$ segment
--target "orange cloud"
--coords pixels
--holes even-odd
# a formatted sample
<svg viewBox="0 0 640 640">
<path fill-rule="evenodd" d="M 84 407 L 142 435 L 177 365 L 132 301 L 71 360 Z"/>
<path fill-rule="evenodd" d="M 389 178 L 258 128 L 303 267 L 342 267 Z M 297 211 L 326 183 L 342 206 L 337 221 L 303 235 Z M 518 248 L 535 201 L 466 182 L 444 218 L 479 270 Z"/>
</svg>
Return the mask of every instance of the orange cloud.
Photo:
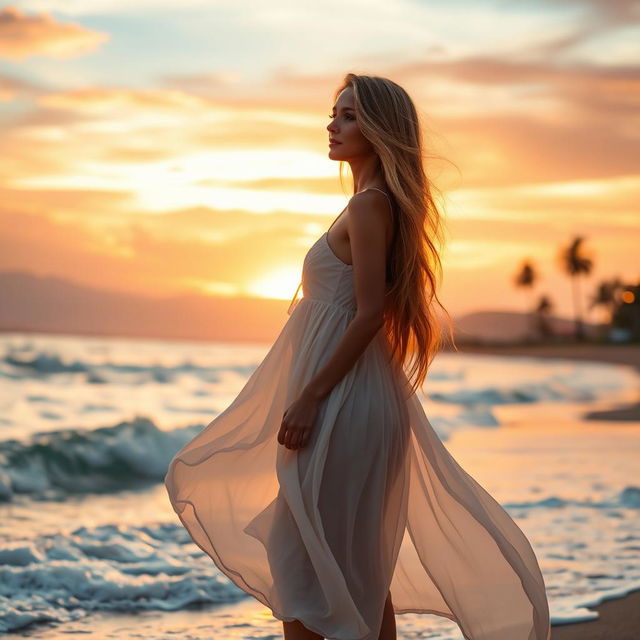
<svg viewBox="0 0 640 640">
<path fill-rule="evenodd" d="M 67 58 L 83 54 L 94 50 L 109 38 L 109 34 L 101 33 L 87 29 L 78 24 L 58 22 L 46 13 L 30 16 L 13 7 L 6 7 L 0 13 L 0 57 L 17 60 L 36 55 L 43 55 L 55 58 Z"/>
<path fill-rule="evenodd" d="M 147 216 L 131 207 L 114 217 L 112 209 L 126 202 L 126 194 L 111 195 L 92 191 L 69 191 L 40 194 L 23 191 L 14 200 L 20 207 L 0 207 L 0 227 L 5 230 L 0 238 L 0 272 L 19 269 L 38 275 L 53 275 L 79 283 L 137 294 L 163 295 L 182 292 L 206 293 L 215 289 L 237 295 L 248 291 L 253 281 L 272 272 L 285 271 L 291 275 L 291 283 L 282 288 L 281 297 L 286 298 L 294 293 L 306 248 L 330 221 L 326 216 L 267 214 L 258 215 L 243 211 L 219 211 L 204 207 L 173 211 L 159 216 Z M 0 191 L 0 203 L 7 192 Z"/>
<path fill-rule="evenodd" d="M 25 95 L 34 94 L 37 90 L 35 86 L 20 79 L 6 75 L 0 75 L 0 102 L 7 102 L 15 100 L 21 95 Z"/>
<path fill-rule="evenodd" d="M 95 85 L 37 93 L 33 107 L 7 120 L 0 147 L 6 165 L 0 191 L 0 228 L 7 229 L 0 241 L 0 271 L 15 268 L 136 294 L 201 293 L 221 297 L 251 292 L 256 281 L 265 282 L 265 290 L 287 291 L 289 275 L 297 277 L 304 253 L 343 206 L 332 207 L 331 196 L 341 197 L 337 165 L 326 160 L 326 113 L 342 73 L 302 74 L 283 69 L 249 86 L 220 74 L 178 74 L 159 78 L 164 87 L 103 87 Z M 566 276 L 555 267 L 556 248 L 578 230 L 592 241 L 597 260 L 589 286 L 599 277 L 630 274 L 637 264 L 636 203 L 640 194 L 637 144 L 638 66 L 559 65 L 543 56 L 532 62 L 477 55 L 442 63 L 427 56 L 423 62 L 390 66 L 380 71 L 408 88 L 428 126 L 427 145 L 445 159 L 429 158 L 428 172 L 449 197 L 446 296 L 457 311 L 513 303 L 512 274 L 524 256 L 532 256 L 560 310 L 569 310 L 571 290 Z M 8 96 L 21 90 L 17 81 L 0 81 Z"/>
<path fill-rule="evenodd" d="M 103 112 L 123 107 L 145 109 L 151 108 L 158 109 L 178 109 L 182 110 L 188 107 L 197 108 L 206 108 L 207 100 L 198 96 L 175 90 L 87 87 L 49 94 L 41 99 L 40 103 L 47 107 L 89 112 Z"/>
</svg>

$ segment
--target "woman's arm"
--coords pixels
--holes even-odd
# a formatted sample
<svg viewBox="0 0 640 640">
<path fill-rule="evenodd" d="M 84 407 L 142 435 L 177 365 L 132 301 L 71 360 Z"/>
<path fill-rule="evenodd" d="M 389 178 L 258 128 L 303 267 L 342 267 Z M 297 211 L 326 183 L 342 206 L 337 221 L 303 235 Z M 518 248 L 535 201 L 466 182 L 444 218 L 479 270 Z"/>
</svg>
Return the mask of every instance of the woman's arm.
<svg viewBox="0 0 640 640">
<path fill-rule="evenodd" d="M 357 303 L 357 312 L 325 364 L 306 385 L 300 395 L 285 411 L 277 437 L 279 443 L 290 449 L 300 449 L 308 443 L 320 402 L 355 364 L 382 325 L 385 291 L 385 278 L 386 230 L 390 220 L 390 211 L 385 197 L 370 191 L 357 194 L 350 200 L 347 222 L 352 254 L 355 295 Z"/>
<path fill-rule="evenodd" d="M 385 277 L 386 231 L 390 226 L 390 212 L 388 202 L 385 196 L 374 191 L 366 191 L 355 195 L 350 201 L 347 224 L 351 248 L 355 293 L 357 304 L 356 314 L 325 364 L 306 385 L 301 395 L 316 400 L 322 400 L 354 365 L 382 326 L 385 292 Z"/>
</svg>

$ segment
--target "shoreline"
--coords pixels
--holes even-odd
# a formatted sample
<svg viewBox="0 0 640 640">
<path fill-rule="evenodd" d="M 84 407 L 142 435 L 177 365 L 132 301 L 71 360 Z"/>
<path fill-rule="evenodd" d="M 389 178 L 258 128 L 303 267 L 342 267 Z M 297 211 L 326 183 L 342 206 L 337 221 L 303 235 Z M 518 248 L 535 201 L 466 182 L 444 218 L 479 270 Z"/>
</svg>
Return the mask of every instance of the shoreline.
<svg viewBox="0 0 640 640">
<path fill-rule="evenodd" d="M 577 400 L 566 407 L 566 421 L 562 420 L 565 409 L 560 405 L 554 409 L 561 419 L 552 429 L 553 435 L 561 438 L 565 429 L 567 436 L 548 451 L 558 451 L 561 460 L 563 443 L 571 443 L 571 438 L 580 433 L 576 426 L 583 429 L 585 435 L 591 437 L 591 431 L 602 435 L 602 440 L 595 440 L 588 447 L 590 464 L 600 465 L 602 453 L 597 443 L 614 439 L 618 434 L 632 445 L 624 450 L 617 446 L 620 457 L 611 459 L 615 465 L 622 463 L 624 452 L 637 450 L 640 416 L 640 399 L 640 345 L 627 346 L 613 345 L 457 345 L 460 355 L 478 353 L 477 362 L 465 362 L 465 368 L 474 369 L 480 365 L 480 355 L 497 356 L 499 369 L 508 381 L 511 370 L 516 368 L 514 359 L 510 368 L 507 356 L 532 359 L 521 368 L 538 370 L 537 363 L 543 363 L 543 370 L 547 368 L 544 359 L 566 360 L 559 369 L 573 371 L 575 361 L 612 363 L 623 368 L 594 367 L 588 376 L 598 384 L 600 376 L 622 376 L 626 382 L 625 393 L 604 398 L 593 404 Z M 255 635 L 281 638 L 281 626 L 270 618 L 268 610 L 252 599 L 248 598 L 241 601 L 169 611 L 155 609 L 130 613 L 92 612 L 82 619 L 49 624 L 42 622 L 11 633 L 7 637 L 49 640 L 62 640 L 70 635 L 86 634 L 118 640 L 140 637 L 150 640 L 167 640 L 172 637 L 235 637 Z M 637 631 L 640 627 L 640 587 L 626 579 L 626 588 L 616 585 L 613 590 L 590 591 L 587 587 L 566 606 L 562 604 L 552 622 L 550 640 L 630 640 L 637 637 Z M 528 432 L 538 437 L 536 416 L 526 415 L 528 407 L 524 407 L 523 430 L 513 429 L 511 435 L 518 439 L 515 445 L 526 448 L 533 440 L 525 438 Z M 397 615 L 397 622 L 406 625 L 407 635 L 418 632 L 430 635 L 432 626 L 431 616 L 424 616 L 423 623 Z M 540 460 L 535 452 L 522 459 L 540 465 Z M 630 523 L 636 519 L 637 511 L 625 511 Z M 474 440 L 466 442 L 466 452 L 473 451 Z M 583 458 L 572 458 L 573 464 L 582 465 Z M 613 403 L 620 405 L 629 402 L 627 407 L 612 407 Z M 517 419 L 520 408 L 515 407 L 513 414 Z M 629 576 L 621 563 L 620 573 Z M 634 478 L 634 474 L 624 473 L 625 478 Z M 588 547 L 592 545 L 593 537 L 588 538 Z M 494 446 L 488 450 L 499 452 Z M 551 465 L 550 472 L 557 468 Z"/>
<path fill-rule="evenodd" d="M 626 345 L 590 344 L 524 345 L 492 345 L 460 344 L 457 352 L 463 354 L 475 354 L 538 358 L 543 359 L 551 358 L 610 363 L 633 367 L 640 374 L 640 344 Z M 605 410 L 593 411 L 586 413 L 582 417 L 587 420 L 635 422 L 640 422 L 640 387 L 637 400 L 629 404 L 613 406 Z M 452 349 L 447 349 L 442 353 L 457 353 Z"/>
<path fill-rule="evenodd" d="M 458 347 L 458 353 L 476 353 L 490 355 L 508 355 L 541 358 L 551 358 L 585 360 L 600 362 L 607 362 L 635 367 L 640 373 L 640 344 L 601 344 L 585 343 L 547 344 L 515 345 L 507 344 L 503 345 L 497 344 L 493 345 L 471 344 L 460 343 Z M 442 353 L 455 353 L 455 349 L 445 349 Z"/>
<path fill-rule="evenodd" d="M 640 627 L 640 587 L 623 596 L 608 599 L 596 605 L 585 607 L 589 610 L 597 612 L 598 617 L 593 620 L 552 624 L 551 639 L 557 640 L 637 640 Z M 552 358 L 601 362 L 630 366 L 640 373 L 640 345 L 572 344 L 544 345 L 463 345 L 458 345 L 458 353 L 540 358 L 543 359 Z M 586 413 L 582 417 L 588 420 L 640 422 L 640 388 L 637 402 L 622 406 L 615 406 L 608 409 Z M 455 353 L 455 350 L 449 349 L 445 353 Z"/>
<path fill-rule="evenodd" d="M 572 622 L 552 625 L 551 640 L 637 640 L 640 623 L 640 587 L 625 596 L 609 599 L 597 605 L 586 607 L 590 610 L 597 611 L 598 615 L 597 619 L 581 622 Z"/>
<path fill-rule="evenodd" d="M 49 623 L 35 624 L 6 634 L 8 639 L 61 640 L 75 634 L 89 634 L 100 637 L 127 638 L 144 636 L 150 640 L 159 640 L 172 636 L 190 636 L 196 630 L 207 629 L 229 638 L 229 628 L 246 627 L 247 632 L 259 630 L 272 633 L 271 637 L 282 637 L 280 622 L 271 616 L 268 608 L 248 596 L 235 602 L 212 605 L 178 611 L 141 611 L 133 613 L 108 612 L 102 611 L 69 623 Z M 550 640 L 637 640 L 637 631 L 640 627 L 640 587 L 623 596 L 612 598 L 584 608 L 598 613 L 598 619 L 584 621 L 552 623 Z M 396 614 L 396 624 L 401 627 L 403 614 Z M 429 616 L 424 616 L 424 628 L 429 629 Z M 414 626 L 422 624 L 418 621 Z"/>
</svg>

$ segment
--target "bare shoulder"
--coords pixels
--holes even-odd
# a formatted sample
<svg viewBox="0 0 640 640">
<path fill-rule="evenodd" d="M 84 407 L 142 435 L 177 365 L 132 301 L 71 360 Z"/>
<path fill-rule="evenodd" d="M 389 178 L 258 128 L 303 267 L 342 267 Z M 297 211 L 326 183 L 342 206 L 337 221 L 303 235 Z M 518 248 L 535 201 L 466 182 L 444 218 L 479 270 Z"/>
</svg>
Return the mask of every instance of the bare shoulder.
<svg viewBox="0 0 640 640">
<path fill-rule="evenodd" d="M 377 234 L 382 233 L 383 235 L 391 228 L 392 220 L 388 197 L 379 191 L 371 189 L 355 194 L 349 201 L 348 206 L 349 214 L 347 218 L 349 233 L 355 232 L 361 234 L 367 235 L 367 232 Z"/>
</svg>

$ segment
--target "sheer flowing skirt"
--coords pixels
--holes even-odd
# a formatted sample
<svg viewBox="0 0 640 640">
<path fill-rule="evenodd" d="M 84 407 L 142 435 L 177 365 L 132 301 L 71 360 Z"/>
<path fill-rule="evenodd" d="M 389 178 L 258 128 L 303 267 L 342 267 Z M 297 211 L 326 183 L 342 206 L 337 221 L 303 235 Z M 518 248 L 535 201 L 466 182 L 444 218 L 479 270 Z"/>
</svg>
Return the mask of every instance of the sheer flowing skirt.
<svg viewBox="0 0 640 640">
<path fill-rule="evenodd" d="M 353 367 L 322 402 L 309 443 L 300 450 L 289 450 L 276 441 L 284 411 L 327 359 L 353 317 L 353 311 L 324 301 L 302 298 L 270 350 L 233 402 L 172 459 L 165 480 L 170 502 L 194 541 L 237 586 L 263 603 L 279 620 L 299 620 L 308 628 L 328 638 L 340 640 L 377 640 L 386 596 L 390 589 L 395 613 L 431 613 L 455 620 L 468 640 L 549 640 L 550 634 L 548 606 L 542 575 L 529 541 L 504 509 L 453 459 L 432 428 L 416 395 L 409 395 L 407 377 L 389 364 L 387 344 L 380 332 Z"/>
</svg>

